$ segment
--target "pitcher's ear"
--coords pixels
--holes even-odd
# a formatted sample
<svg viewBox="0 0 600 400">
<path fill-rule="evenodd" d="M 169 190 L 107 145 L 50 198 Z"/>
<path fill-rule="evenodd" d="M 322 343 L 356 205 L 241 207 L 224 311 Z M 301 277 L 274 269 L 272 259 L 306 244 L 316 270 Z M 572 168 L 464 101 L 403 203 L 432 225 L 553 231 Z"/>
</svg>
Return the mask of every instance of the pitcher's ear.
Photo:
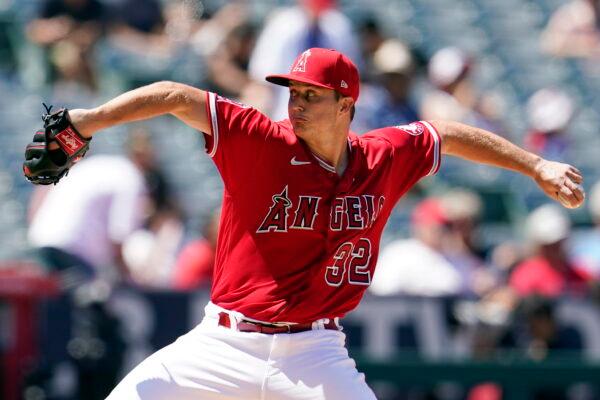
<svg viewBox="0 0 600 400">
<path fill-rule="evenodd" d="M 343 97 L 340 101 L 340 112 L 350 112 L 352 108 L 354 105 L 354 100 L 350 97 Z"/>
</svg>

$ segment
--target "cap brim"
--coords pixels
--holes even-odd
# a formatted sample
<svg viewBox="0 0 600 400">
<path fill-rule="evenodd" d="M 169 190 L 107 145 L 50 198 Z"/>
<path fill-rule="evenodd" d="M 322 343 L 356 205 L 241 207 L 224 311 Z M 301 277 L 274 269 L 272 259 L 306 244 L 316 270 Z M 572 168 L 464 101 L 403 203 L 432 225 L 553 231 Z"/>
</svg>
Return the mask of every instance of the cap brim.
<svg viewBox="0 0 600 400">
<path fill-rule="evenodd" d="M 289 86 L 289 81 L 295 81 L 312 85 L 329 89 L 336 90 L 332 86 L 323 84 L 319 82 L 309 79 L 300 77 L 290 74 L 286 74 L 282 75 L 270 75 L 265 78 L 269 82 L 278 85 L 285 86 Z"/>
</svg>

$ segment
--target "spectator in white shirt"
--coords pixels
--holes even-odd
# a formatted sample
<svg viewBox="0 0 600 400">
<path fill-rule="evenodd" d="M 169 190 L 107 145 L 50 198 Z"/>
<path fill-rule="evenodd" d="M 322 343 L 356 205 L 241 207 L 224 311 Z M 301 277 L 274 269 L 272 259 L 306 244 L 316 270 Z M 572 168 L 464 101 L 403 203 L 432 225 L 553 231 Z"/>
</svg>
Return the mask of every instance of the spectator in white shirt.
<svg viewBox="0 0 600 400">
<path fill-rule="evenodd" d="M 143 175 L 135 165 L 125 157 L 109 155 L 99 155 L 84 159 L 70 171 L 69 175 L 58 184 L 47 191 L 32 215 L 28 235 L 30 244 L 36 247 L 44 263 L 51 269 L 65 272 L 85 271 L 104 278 L 110 281 L 128 275 L 121 253 L 121 245 L 125 238 L 141 224 L 144 216 L 146 200 L 146 189 Z"/>
<path fill-rule="evenodd" d="M 460 274 L 450 262 L 442 255 L 442 248 L 448 221 L 441 204 L 437 199 L 430 198 L 421 202 L 413 212 L 411 222 L 413 238 L 396 240 L 385 246 L 380 254 L 373 281 L 369 289 L 374 294 L 383 296 L 401 294 L 424 296 L 431 296 L 452 295 L 460 293 L 462 286 L 462 279 Z"/>
</svg>

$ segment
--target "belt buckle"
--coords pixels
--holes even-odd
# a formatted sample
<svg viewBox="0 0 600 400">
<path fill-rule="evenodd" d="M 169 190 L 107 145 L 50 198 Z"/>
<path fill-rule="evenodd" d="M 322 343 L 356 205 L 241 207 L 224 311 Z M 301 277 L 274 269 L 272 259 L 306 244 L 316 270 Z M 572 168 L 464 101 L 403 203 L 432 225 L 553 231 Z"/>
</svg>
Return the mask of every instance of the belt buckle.
<svg viewBox="0 0 600 400">
<path fill-rule="evenodd" d="M 266 328 L 271 329 L 275 332 L 278 333 L 292 333 L 291 329 L 292 325 L 287 323 L 264 323 L 252 322 L 253 324 L 258 326 L 262 328 Z M 282 330 L 282 328 L 284 329 L 286 330 Z"/>
<path fill-rule="evenodd" d="M 291 324 L 283 323 L 271 323 L 267 324 L 259 324 L 266 327 L 270 327 L 276 330 L 278 329 L 285 328 L 285 331 L 281 332 L 284 333 L 291 333 Z"/>
</svg>

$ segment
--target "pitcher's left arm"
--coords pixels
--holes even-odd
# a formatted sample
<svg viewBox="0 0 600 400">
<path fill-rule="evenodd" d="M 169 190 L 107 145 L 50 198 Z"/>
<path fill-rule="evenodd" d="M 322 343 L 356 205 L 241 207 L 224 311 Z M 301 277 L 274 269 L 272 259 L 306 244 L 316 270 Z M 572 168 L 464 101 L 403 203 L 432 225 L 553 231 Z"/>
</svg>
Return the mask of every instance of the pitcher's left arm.
<svg viewBox="0 0 600 400">
<path fill-rule="evenodd" d="M 580 171 L 573 166 L 568 164 L 547 160 L 533 153 L 527 151 L 505 139 L 491 132 L 464 124 L 450 121 L 430 121 L 441 137 L 442 145 L 442 153 L 462 158 L 471 161 L 512 170 L 531 177 L 548 196 L 568 208 L 577 208 L 582 204 L 585 198 L 585 193 L 581 185 L 583 177 Z"/>
</svg>

